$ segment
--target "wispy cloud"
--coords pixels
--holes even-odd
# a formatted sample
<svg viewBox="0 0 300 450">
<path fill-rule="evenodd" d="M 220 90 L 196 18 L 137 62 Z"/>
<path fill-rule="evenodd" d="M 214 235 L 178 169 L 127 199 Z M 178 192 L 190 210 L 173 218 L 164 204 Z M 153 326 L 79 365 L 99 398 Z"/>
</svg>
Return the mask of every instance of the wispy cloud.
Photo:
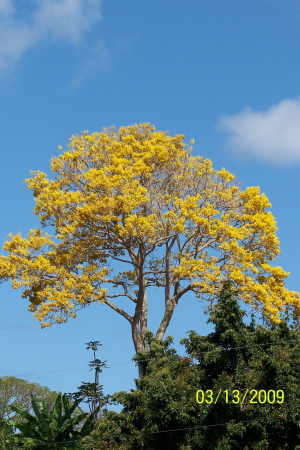
<svg viewBox="0 0 300 450">
<path fill-rule="evenodd" d="M 33 6 L 32 10 L 25 18 L 15 6 L 19 3 L 12 0 L 0 0 L 0 72 L 10 69 L 16 63 L 20 60 L 24 53 L 44 39 L 50 39 L 67 41 L 73 44 L 80 42 L 83 38 L 85 33 L 98 21 L 102 19 L 101 10 L 101 0 L 33 0 L 28 2 Z"/>
<path fill-rule="evenodd" d="M 5 16 L 13 14 L 15 11 L 15 9 L 13 5 L 11 0 L 0 0 L 0 14 L 7 15 Z"/>
<path fill-rule="evenodd" d="M 300 98 L 294 99 L 286 99 L 264 111 L 255 112 L 248 108 L 235 115 L 224 115 L 220 120 L 217 127 L 219 131 L 229 133 L 227 144 L 235 153 L 244 154 L 268 161 L 278 165 L 288 165 L 300 162 Z"/>
<path fill-rule="evenodd" d="M 59 39 L 64 39 L 73 42 L 80 40 L 85 32 L 97 21 L 101 19 L 100 7 L 101 3 L 100 0 L 42 0 L 36 0 L 37 8 L 33 14 L 35 30 L 40 38 L 44 37 L 53 37 Z"/>
<path fill-rule="evenodd" d="M 75 89 L 78 85 L 80 85 L 82 81 L 95 73 L 100 67 L 102 70 L 106 70 L 109 68 L 110 56 L 107 50 L 107 48 L 103 39 L 99 39 L 96 43 L 88 48 L 84 48 L 84 55 L 80 55 L 80 68 L 77 74 L 72 83 L 72 85 Z"/>
</svg>

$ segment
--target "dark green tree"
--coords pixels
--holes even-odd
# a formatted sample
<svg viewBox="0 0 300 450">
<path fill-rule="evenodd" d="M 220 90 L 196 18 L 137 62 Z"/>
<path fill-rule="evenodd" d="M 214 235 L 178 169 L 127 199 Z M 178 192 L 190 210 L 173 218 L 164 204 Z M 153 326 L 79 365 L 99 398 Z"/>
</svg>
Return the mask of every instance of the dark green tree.
<svg viewBox="0 0 300 450">
<path fill-rule="evenodd" d="M 112 398 L 124 406 L 120 413 L 110 412 L 99 422 L 96 429 L 81 443 L 84 449 L 136 449 L 153 450 L 159 448 L 174 450 L 196 450 L 201 449 L 216 450 L 245 450 L 282 449 L 295 450 L 300 443 L 300 420 L 299 409 L 300 387 L 300 353 L 299 330 L 284 317 L 279 325 L 259 325 L 252 319 L 250 325 L 246 325 L 243 320 L 245 312 L 241 310 L 237 299 L 238 293 L 233 291 L 230 281 L 224 283 L 217 305 L 210 315 L 209 320 L 216 328 L 208 336 L 200 336 L 194 331 L 189 332 L 189 337 L 182 340 L 188 354 L 185 358 L 179 357 L 171 347 L 171 337 L 160 343 L 149 334 L 145 335 L 150 351 L 135 358 L 143 368 L 144 376 L 137 383 L 137 390 L 117 393 Z M 250 390 L 284 392 L 284 402 L 264 403 L 251 403 Z M 196 390 L 211 391 L 213 396 L 207 395 L 201 405 L 196 402 Z M 222 393 L 215 403 L 218 392 Z M 245 393 L 249 393 L 242 402 Z"/>
<path fill-rule="evenodd" d="M 149 331 L 145 336 L 150 351 L 145 354 L 139 354 L 134 359 L 143 370 L 144 375 L 141 379 L 136 380 L 137 388 L 129 393 L 119 392 L 112 396 L 112 401 L 124 405 L 121 414 L 110 410 L 97 425 L 97 429 L 90 437 L 83 440 L 82 448 L 92 449 L 95 444 L 99 450 L 108 448 L 118 450 L 129 449 L 133 450 L 148 449 L 178 449 L 177 442 L 185 442 L 185 433 L 164 433 L 168 428 L 189 427 L 191 422 L 191 417 L 197 415 L 198 406 L 195 400 L 195 385 L 197 387 L 198 373 L 190 358 L 182 358 L 176 354 L 175 350 L 171 348 L 172 338 L 168 336 L 164 341 L 158 342 Z"/>
<path fill-rule="evenodd" d="M 200 336 L 194 331 L 190 331 L 189 338 L 181 339 L 188 353 L 197 363 L 197 367 L 205 374 L 202 390 L 212 390 L 216 396 L 220 389 L 229 393 L 239 391 L 240 401 L 247 392 L 244 402 L 232 403 L 238 399 L 230 393 L 227 404 L 223 394 L 219 403 L 209 405 L 209 411 L 202 423 L 206 425 L 217 423 L 227 423 L 223 426 L 208 428 L 202 434 L 201 444 L 206 448 L 219 448 L 291 449 L 300 444 L 299 405 L 300 387 L 299 383 L 300 369 L 300 336 L 295 321 L 291 326 L 288 315 L 277 325 L 272 324 L 265 326 L 259 325 L 252 319 L 250 326 L 242 322 L 245 312 L 240 309 L 237 299 L 238 293 L 232 290 L 231 281 L 226 281 L 222 289 L 217 306 L 210 316 L 209 321 L 215 325 L 215 330 L 207 336 Z M 249 403 L 255 392 L 250 391 L 271 391 L 284 391 L 284 403 L 260 403 L 258 398 L 252 399 L 258 403 Z"/>
</svg>

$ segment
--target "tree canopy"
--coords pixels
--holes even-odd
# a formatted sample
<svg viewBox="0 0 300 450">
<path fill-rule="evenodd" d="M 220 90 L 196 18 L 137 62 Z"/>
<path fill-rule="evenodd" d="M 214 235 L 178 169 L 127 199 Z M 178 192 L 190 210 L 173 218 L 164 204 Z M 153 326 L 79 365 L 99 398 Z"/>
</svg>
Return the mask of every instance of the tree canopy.
<svg viewBox="0 0 300 450">
<path fill-rule="evenodd" d="M 0 377 L 0 418 L 4 420 L 11 419 L 17 420 L 20 418 L 14 415 L 11 409 L 11 406 L 15 406 L 30 412 L 32 408 L 31 395 L 35 395 L 38 399 L 47 401 L 48 405 L 54 405 L 57 396 L 56 392 L 52 391 L 47 387 L 22 379 L 11 376 L 7 376 L 5 377 Z"/>
<path fill-rule="evenodd" d="M 42 171 L 33 172 L 27 183 L 36 200 L 35 213 L 39 217 L 42 227 L 53 228 L 54 236 L 44 233 L 41 228 L 30 230 L 26 239 L 19 234 L 10 236 L 3 246 L 8 255 L 0 257 L 0 279 L 12 281 L 13 288 L 23 288 L 22 297 L 29 299 L 29 309 L 44 326 L 66 321 L 68 317 L 75 317 L 77 310 L 93 302 L 105 304 L 121 315 L 130 323 L 135 351 L 145 351 L 144 335 L 147 329 L 148 307 L 147 292 L 151 286 L 160 287 L 164 311 L 155 334 L 157 340 L 162 340 L 177 304 L 185 293 L 192 292 L 198 297 L 212 301 L 217 298 L 223 281 L 230 277 L 241 299 L 263 312 L 267 319 L 279 321 L 279 312 L 286 306 L 292 306 L 300 313 L 299 294 L 285 289 L 285 280 L 288 275 L 282 268 L 270 264 L 279 253 L 279 242 L 276 236 L 276 221 L 268 209 L 271 205 L 265 194 L 260 193 L 259 187 L 251 187 L 241 190 L 232 174 L 224 169 L 214 171 L 211 160 L 191 155 L 192 147 L 184 143 L 184 135 L 169 136 L 167 132 L 158 131 L 149 123 L 117 128 L 113 127 L 90 134 L 86 132 L 71 137 L 68 150 L 51 160 L 51 169 L 56 175 L 52 181 Z M 123 297 L 132 302 L 132 311 L 128 311 L 120 301 Z"/>
</svg>

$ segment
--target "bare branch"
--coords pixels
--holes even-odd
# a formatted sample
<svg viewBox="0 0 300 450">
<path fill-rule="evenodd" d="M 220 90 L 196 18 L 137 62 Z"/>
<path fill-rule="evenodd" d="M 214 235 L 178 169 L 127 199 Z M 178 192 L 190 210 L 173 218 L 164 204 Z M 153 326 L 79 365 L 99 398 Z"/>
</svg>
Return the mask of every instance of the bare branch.
<svg viewBox="0 0 300 450">
<path fill-rule="evenodd" d="M 160 274 L 164 274 L 165 272 L 165 270 L 155 270 L 151 271 L 146 271 L 145 270 L 144 275 L 153 274 L 151 275 Z M 148 277 L 147 279 L 149 279 Z"/>
<path fill-rule="evenodd" d="M 123 293 L 110 295 L 106 295 L 106 298 L 116 298 L 124 296 L 130 299 L 132 302 L 137 303 L 137 300 L 132 296 L 126 292 Z"/>
<path fill-rule="evenodd" d="M 117 260 L 122 262 L 132 264 L 130 265 L 135 265 L 132 261 L 124 260 L 120 258 L 118 258 L 114 256 L 110 256 L 112 255 L 109 256 L 114 260 Z"/>
<path fill-rule="evenodd" d="M 176 291 L 178 292 L 173 296 L 172 300 L 177 304 L 180 298 L 187 292 L 191 290 L 192 290 L 192 286 L 190 283 L 189 285 L 182 289 Z"/>
<path fill-rule="evenodd" d="M 132 325 L 133 319 L 133 317 L 131 316 L 123 310 L 115 305 L 111 302 L 105 298 L 104 301 L 105 304 L 107 305 L 119 314 L 126 318 Z M 108 296 L 111 297 L 115 297 L 113 296 Z"/>
</svg>

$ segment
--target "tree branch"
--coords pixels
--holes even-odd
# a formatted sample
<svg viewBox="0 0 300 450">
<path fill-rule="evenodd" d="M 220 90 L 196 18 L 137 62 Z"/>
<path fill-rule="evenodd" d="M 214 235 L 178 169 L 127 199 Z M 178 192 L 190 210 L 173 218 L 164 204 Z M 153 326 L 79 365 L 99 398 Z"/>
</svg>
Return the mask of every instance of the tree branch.
<svg viewBox="0 0 300 450">
<path fill-rule="evenodd" d="M 125 263 L 128 263 L 134 266 L 134 263 L 132 261 L 124 260 L 120 258 L 110 255 L 109 255 L 113 260 L 117 260 Z"/>
<path fill-rule="evenodd" d="M 183 295 L 187 292 L 192 289 L 191 284 L 180 290 L 167 302 L 164 315 L 162 319 L 156 334 L 156 339 L 160 341 L 161 341 L 169 324 L 174 312 L 176 306 L 177 306 L 178 302 L 182 295 Z"/>
<path fill-rule="evenodd" d="M 112 295 L 106 295 L 106 298 L 117 298 L 123 296 L 127 297 L 128 298 L 135 303 L 137 303 L 137 302 L 136 298 L 135 298 L 126 292 L 124 293 Z"/>
<path fill-rule="evenodd" d="M 126 318 L 129 322 L 131 325 L 133 321 L 133 317 L 131 316 L 123 310 L 115 305 L 113 303 L 106 299 L 104 299 L 104 303 L 107 305 L 119 314 Z M 108 296 L 111 297 L 117 297 L 115 296 Z"/>
</svg>

